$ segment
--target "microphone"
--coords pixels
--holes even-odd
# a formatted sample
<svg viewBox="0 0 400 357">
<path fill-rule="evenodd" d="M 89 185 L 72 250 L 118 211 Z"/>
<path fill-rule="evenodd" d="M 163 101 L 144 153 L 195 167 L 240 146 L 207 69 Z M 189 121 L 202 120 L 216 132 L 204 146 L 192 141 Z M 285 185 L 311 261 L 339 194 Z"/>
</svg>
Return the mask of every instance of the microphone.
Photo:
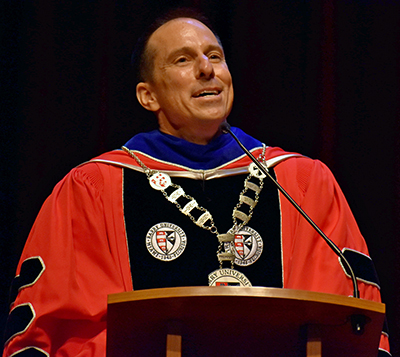
<svg viewBox="0 0 400 357">
<path fill-rule="evenodd" d="M 346 269 L 349 273 L 351 277 L 353 285 L 353 298 L 359 298 L 359 292 L 356 278 L 354 273 L 349 263 L 341 251 L 332 240 L 325 235 L 325 234 L 317 225 L 284 189 L 273 177 L 269 172 L 267 168 L 262 165 L 247 149 L 240 141 L 237 137 L 231 130 L 231 126 L 225 121 L 219 126 L 222 132 L 230 134 L 235 140 L 247 155 L 257 166 L 275 185 L 278 189 L 286 198 L 316 231 L 326 242 L 333 251 L 341 260 L 344 264 Z M 357 322 L 355 328 L 353 324 L 353 327 L 356 333 L 361 333 L 362 326 L 361 328 Z"/>
</svg>

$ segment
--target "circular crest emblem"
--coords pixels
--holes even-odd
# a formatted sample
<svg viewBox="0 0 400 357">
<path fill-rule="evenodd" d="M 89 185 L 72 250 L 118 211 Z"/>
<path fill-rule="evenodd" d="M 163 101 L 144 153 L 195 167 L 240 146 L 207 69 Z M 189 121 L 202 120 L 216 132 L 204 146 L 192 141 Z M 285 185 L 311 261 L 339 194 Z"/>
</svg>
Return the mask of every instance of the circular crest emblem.
<svg viewBox="0 0 400 357">
<path fill-rule="evenodd" d="M 158 190 L 163 190 L 170 186 L 171 184 L 171 180 L 170 176 L 166 174 L 161 172 L 158 172 L 154 174 L 149 178 L 150 185 L 153 189 Z"/>
<path fill-rule="evenodd" d="M 234 241 L 231 243 L 225 243 L 225 249 L 229 249 L 229 245 L 234 248 L 230 250 L 235 252 L 235 264 L 239 266 L 248 266 L 256 262 L 261 255 L 263 250 L 263 241 L 261 237 L 258 232 L 251 228 L 246 226 L 239 231 L 235 234 Z"/>
<path fill-rule="evenodd" d="M 187 238 L 185 232 L 181 228 L 174 224 L 166 222 L 162 222 L 155 225 L 149 230 L 146 236 L 146 245 L 148 252 L 155 258 L 164 261 L 171 261 L 177 259 L 185 250 L 187 242 Z"/>
</svg>

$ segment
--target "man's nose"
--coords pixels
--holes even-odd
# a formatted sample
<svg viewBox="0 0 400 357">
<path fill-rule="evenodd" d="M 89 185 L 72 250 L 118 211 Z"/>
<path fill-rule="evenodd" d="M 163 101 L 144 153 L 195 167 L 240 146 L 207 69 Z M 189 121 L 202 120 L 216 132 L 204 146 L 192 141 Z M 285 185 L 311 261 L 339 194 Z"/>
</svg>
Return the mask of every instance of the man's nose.
<svg viewBox="0 0 400 357">
<path fill-rule="evenodd" d="M 212 64 L 207 56 L 203 55 L 204 56 L 199 57 L 198 70 L 198 78 L 210 78 L 214 77 L 215 74 L 213 65 Z"/>
</svg>

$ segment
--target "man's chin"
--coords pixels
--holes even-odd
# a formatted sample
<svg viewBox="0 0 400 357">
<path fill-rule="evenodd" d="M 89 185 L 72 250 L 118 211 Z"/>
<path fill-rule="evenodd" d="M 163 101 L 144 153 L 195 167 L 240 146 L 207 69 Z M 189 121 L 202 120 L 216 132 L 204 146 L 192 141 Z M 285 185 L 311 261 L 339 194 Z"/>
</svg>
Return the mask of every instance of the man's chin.
<svg viewBox="0 0 400 357">
<path fill-rule="evenodd" d="M 224 122 L 226 118 L 225 116 L 221 117 L 220 116 L 216 117 L 205 116 L 203 117 L 199 117 L 198 116 L 197 121 L 199 125 L 213 127 L 218 128 L 222 122 Z"/>
<path fill-rule="evenodd" d="M 216 111 L 212 112 L 201 112 L 197 114 L 196 118 L 200 121 L 207 123 L 220 123 L 224 121 L 228 116 L 228 112 L 227 114 L 226 111 Z"/>
</svg>

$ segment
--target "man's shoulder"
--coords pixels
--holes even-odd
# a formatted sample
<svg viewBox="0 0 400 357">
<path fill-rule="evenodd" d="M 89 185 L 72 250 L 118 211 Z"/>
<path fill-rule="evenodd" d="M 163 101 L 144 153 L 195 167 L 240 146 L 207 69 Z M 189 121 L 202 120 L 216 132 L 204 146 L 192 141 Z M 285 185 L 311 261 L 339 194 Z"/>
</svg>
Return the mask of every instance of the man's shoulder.
<svg viewBox="0 0 400 357">
<path fill-rule="evenodd" d="M 266 154 L 266 159 L 269 159 L 281 157 L 287 157 L 287 159 L 281 161 L 278 165 L 282 168 L 298 169 L 307 168 L 311 169 L 314 168 L 328 168 L 323 162 L 318 159 L 313 158 L 305 155 L 301 153 L 295 152 L 287 151 L 279 147 L 267 147 Z"/>
<path fill-rule="evenodd" d="M 121 150 L 116 150 L 104 153 L 80 164 L 72 169 L 59 184 L 62 185 L 66 182 L 79 182 L 85 184 L 89 184 L 93 187 L 99 190 L 103 189 L 104 185 L 109 184 L 109 181 L 119 177 L 119 172 L 122 170 L 116 166 L 111 164 L 111 162 L 116 161 L 118 162 L 126 160 L 126 157 Z"/>
<path fill-rule="evenodd" d="M 89 160 L 78 165 L 75 169 L 85 172 L 90 171 L 96 171 L 100 172 L 103 170 L 111 168 L 116 166 L 115 164 L 125 164 L 127 165 L 132 164 L 132 160 L 126 153 L 121 150 L 114 150 L 112 151 L 106 152 Z M 118 166 L 122 165 L 117 165 Z"/>
<path fill-rule="evenodd" d="M 311 184 L 315 187 L 321 187 L 321 185 L 325 185 L 332 186 L 336 181 L 333 174 L 326 164 L 318 159 L 314 159 L 303 155 L 289 157 L 289 158 L 278 163 L 274 168 L 280 181 L 286 186 L 292 185 L 296 183 L 305 193 Z"/>
</svg>

